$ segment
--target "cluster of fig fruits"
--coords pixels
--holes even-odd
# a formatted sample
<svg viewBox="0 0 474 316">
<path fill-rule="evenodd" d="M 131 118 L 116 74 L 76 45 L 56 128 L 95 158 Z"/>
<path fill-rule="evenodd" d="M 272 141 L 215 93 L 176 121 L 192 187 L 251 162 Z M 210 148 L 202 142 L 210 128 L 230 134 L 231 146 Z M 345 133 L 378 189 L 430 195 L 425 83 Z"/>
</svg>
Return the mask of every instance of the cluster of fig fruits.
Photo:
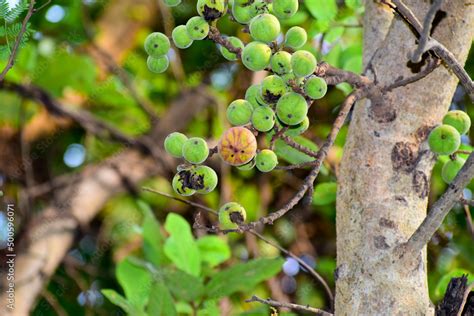
<svg viewBox="0 0 474 316">
<path fill-rule="evenodd" d="M 469 131 L 471 124 L 470 117 L 465 112 L 458 110 L 447 112 L 443 119 L 442 124 L 433 129 L 429 135 L 428 142 L 431 150 L 435 153 L 441 155 L 450 155 L 450 159 L 443 165 L 441 176 L 444 181 L 449 184 L 456 176 L 465 163 L 464 159 L 456 155 L 457 150 L 458 151 L 461 144 L 461 135 L 465 134 Z"/>
<path fill-rule="evenodd" d="M 259 83 L 252 85 L 246 90 L 245 97 L 231 102 L 227 109 L 226 116 L 232 127 L 225 131 L 218 142 L 217 151 L 223 161 L 242 170 L 249 170 L 255 167 L 262 172 L 271 172 L 278 164 L 278 158 L 274 151 L 268 148 L 258 149 L 256 136 L 260 133 L 266 133 L 271 137 L 279 130 L 286 136 L 293 137 L 301 134 L 309 128 L 308 109 L 312 101 L 324 97 L 327 91 L 327 84 L 323 78 L 315 76 L 317 61 L 315 57 L 310 51 L 302 50 L 307 41 L 307 33 L 303 28 L 296 26 L 291 27 L 283 34 L 279 20 L 291 18 L 298 10 L 299 0 L 198 0 L 196 8 L 199 15 L 189 19 L 186 24 L 175 27 L 171 35 L 172 42 L 176 48 L 183 49 L 188 48 L 194 41 L 207 39 L 211 30 L 217 20 L 230 12 L 234 21 L 245 26 L 253 40 L 245 44 L 239 38 L 224 36 L 226 44 L 217 47 L 224 58 L 230 61 L 240 60 L 245 67 L 252 71 L 267 70 L 270 74 Z M 187 196 L 197 193 L 205 194 L 211 192 L 217 185 L 217 176 L 214 170 L 201 164 L 209 157 L 209 149 L 205 140 L 197 137 L 189 138 L 180 133 L 172 133 L 165 139 L 165 149 L 171 155 L 186 160 L 188 164 L 180 165 L 172 182 L 173 188 L 180 195 Z M 149 56 L 147 64 L 151 72 L 162 73 L 168 68 L 169 62 L 166 55 L 170 48 L 170 40 L 163 33 L 153 32 L 145 39 L 145 49 Z M 222 228 L 229 229 L 235 228 L 246 220 L 245 208 L 235 202 L 231 202 L 222 206 L 219 211 L 219 220 Z M 181 0 L 163 0 L 169 7 L 181 4 Z"/>
</svg>

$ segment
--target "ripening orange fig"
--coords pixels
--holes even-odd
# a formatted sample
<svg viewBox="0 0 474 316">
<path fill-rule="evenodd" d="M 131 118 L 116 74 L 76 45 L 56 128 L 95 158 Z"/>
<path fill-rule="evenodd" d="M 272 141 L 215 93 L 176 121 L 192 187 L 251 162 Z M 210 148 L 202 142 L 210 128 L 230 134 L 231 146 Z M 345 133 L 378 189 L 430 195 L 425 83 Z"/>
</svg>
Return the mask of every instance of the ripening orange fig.
<svg viewBox="0 0 474 316">
<path fill-rule="evenodd" d="M 233 127 L 224 132 L 218 144 L 218 152 L 222 159 L 227 163 L 234 166 L 239 166 L 247 163 L 256 155 L 257 145 L 256 139 L 251 131 L 244 127 Z"/>
</svg>

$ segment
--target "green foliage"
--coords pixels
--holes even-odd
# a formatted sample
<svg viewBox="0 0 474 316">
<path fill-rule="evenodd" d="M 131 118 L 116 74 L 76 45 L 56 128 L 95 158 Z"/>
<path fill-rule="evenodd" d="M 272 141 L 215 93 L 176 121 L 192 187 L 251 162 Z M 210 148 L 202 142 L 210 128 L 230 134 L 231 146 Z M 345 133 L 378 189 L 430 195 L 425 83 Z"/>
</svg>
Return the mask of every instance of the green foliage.
<svg viewBox="0 0 474 316">
<path fill-rule="evenodd" d="M 237 264 L 216 273 L 213 268 L 230 259 L 231 255 L 229 246 L 224 240 L 216 236 L 204 236 L 196 240 L 191 233 L 191 228 L 186 220 L 179 215 L 171 213 L 167 216 L 164 227 L 170 235 L 165 238 L 160 234 L 160 226 L 150 209 L 145 203 L 139 201 L 139 207 L 143 215 L 141 230 L 143 241 L 144 260 L 133 256 L 127 257 L 118 264 L 116 270 L 117 279 L 125 295 L 123 295 L 111 289 L 103 289 L 102 292 L 109 301 L 118 306 L 130 315 L 141 315 L 145 316 L 186 314 L 192 313 L 189 304 L 197 306 L 198 315 L 218 315 L 219 311 L 215 299 L 241 292 L 245 292 L 253 288 L 259 283 L 273 276 L 280 271 L 283 259 L 259 259 Z M 150 251 L 146 251 L 148 243 L 153 239 L 155 248 Z M 161 248 L 170 261 L 165 260 L 161 257 L 162 253 Z"/>
<path fill-rule="evenodd" d="M 175 265 L 182 270 L 194 276 L 199 276 L 201 269 L 201 257 L 195 241 L 193 237 L 188 223 L 180 216 L 172 213 L 168 215 L 165 224 L 165 229 L 171 235 L 166 241 L 164 247 L 164 252 Z"/>
<path fill-rule="evenodd" d="M 14 43 L 21 31 L 22 27 L 22 22 L 18 20 L 21 14 L 27 10 L 29 6 L 29 2 L 26 0 L 20 0 L 14 7 L 10 8 L 7 0 L 0 0 L 0 60 L 8 58 L 12 51 Z M 29 22 L 20 41 L 20 48 L 24 46 L 28 41 L 32 31 Z"/>
<path fill-rule="evenodd" d="M 248 291 L 254 287 L 257 284 L 273 276 L 280 271 L 283 263 L 283 259 L 279 258 L 277 259 L 258 259 L 244 263 L 240 263 L 221 271 L 214 275 L 210 282 L 206 286 L 206 292 L 209 298 L 217 298 L 227 296 L 239 291 L 244 292 Z"/>
</svg>

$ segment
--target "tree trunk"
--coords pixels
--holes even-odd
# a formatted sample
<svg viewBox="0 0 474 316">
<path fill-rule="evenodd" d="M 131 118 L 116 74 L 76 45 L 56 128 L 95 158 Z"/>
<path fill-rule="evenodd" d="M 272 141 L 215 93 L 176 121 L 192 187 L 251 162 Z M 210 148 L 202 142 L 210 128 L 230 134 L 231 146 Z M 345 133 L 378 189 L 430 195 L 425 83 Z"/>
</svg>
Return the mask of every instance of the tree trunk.
<svg viewBox="0 0 474 316">
<path fill-rule="evenodd" d="M 406 241 L 426 216 L 431 171 L 435 160 L 425 141 L 430 129 L 439 122 L 447 111 L 457 84 L 457 78 L 442 65 L 427 77 L 413 84 L 393 90 L 381 99 L 359 102 L 354 109 L 338 178 L 337 217 L 337 258 L 335 311 L 337 315 L 431 315 L 435 312 L 428 295 L 426 260 L 426 250 L 417 259 L 417 264 L 414 268 L 392 256 L 394 247 Z M 417 45 L 416 37 L 405 22 L 388 11 L 386 6 L 367 0 L 364 28 L 364 61 L 373 79 L 382 84 L 393 83 L 400 75 L 406 78 L 414 75 L 407 58 Z M 446 15 L 435 28 L 432 36 L 451 50 L 461 63 L 465 63 L 474 33 L 474 6 L 468 4 L 466 0 L 444 1 L 442 8 Z M 418 19 L 422 21 L 432 1 L 422 0 L 406 0 L 406 4 L 413 10 Z"/>
</svg>

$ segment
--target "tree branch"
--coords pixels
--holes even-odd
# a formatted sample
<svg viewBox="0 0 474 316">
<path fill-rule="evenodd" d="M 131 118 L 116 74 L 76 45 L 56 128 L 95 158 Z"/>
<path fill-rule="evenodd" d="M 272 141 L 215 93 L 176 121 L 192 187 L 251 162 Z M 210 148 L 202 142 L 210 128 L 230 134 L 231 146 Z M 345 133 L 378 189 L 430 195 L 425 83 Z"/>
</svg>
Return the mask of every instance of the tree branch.
<svg viewBox="0 0 474 316">
<path fill-rule="evenodd" d="M 443 45 L 436 40 L 428 36 L 425 45 L 425 51 L 431 50 L 442 59 L 448 68 L 451 69 L 458 78 L 473 102 L 474 100 L 474 84 L 470 77 L 452 53 Z M 391 0 L 396 6 L 397 11 L 416 31 L 421 36 L 424 30 L 420 22 L 411 10 L 411 9 L 404 4 L 402 0 Z M 386 0 L 384 0 L 384 3 L 389 4 Z"/>
<path fill-rule="evenodd" d="M 322 163 L 326 157 L 330 147 L 332 146 L 354 103 L 367 95 L 366 89 L 357 89 L 348 96 L 342 105 L 339 113 L 326 140 L 317 153 L 316 158 L 312 163 L 313 168 L 309 174 L 305 179 L 303 184 L 293 198 L 284 206 L 278 210 L 266 216 L 259 219 L 258 222 L 251 223 L 254 227 L 257 223 L 266 224 L 273 224 L 274 221 L 282 217 L 294 207 L 304 196 L 309 187 L 312 187 L 315 180 L 319 173 Z"/>
<path fill-rule="evenodd" d="M 286 308 L 297 311 L 304 312 L 308 312 L 316 315 L 325 316 L 332 316 L 333 314 L 324 311 L 320 309 L 314 308 L 309 306 L 305 306 L 291 303 L 284 303 L 272 300 L 273 299 L 262 299 L 257 296 L 253 295 L 251 298 L 244 301 L 248 303 L 253 302 L 257 302 L 274 307 L 282 308 Z"/>
<path fill-rule="evenodd" d="M 432 206 L 426 218 L 405 244 L 402 244 L 400 248 L 396 250 L 402 252 L 398 254 L 402 257 L 407 257 L 412 258 L 417 256 L 432 237 L 436 231 L 441 225 L 444 219 L 456 202 L 458 202 L 462 195 L 462 191 L 469 183 L 474 176 L 474 153 L 471 153 L 463 167 L 453 181 L 449 184 L 448 188 L 438 201 Z"/>
<path fill-rule="evenodd" d="M 35 0 L 31 0 L 30 3 L 29 8 L 25 17 L 22 23 L 22 25 L 20 31 L 17 36 L 12 50 L 9 58 L 6 65 L 3 70 L 0 74 L 0 83 L 4 80 L 6 75 L 8 72 L 13 66 L 15 62 L 16 57 L 19 51 L 19 47 L 20 47 L 23 36 L 25 34 L 27 27 L 27 25 L 30 19 L 35 11 L 34 6 L 36 2 Z"/>
<path fill-rule="evenodd" d="M 426 15 L 423 24 L 423 30 L 420 35 L 419 44 L 411 57 L 411 61 L 418 64 L 421 60 L 422 54 L 426 51 L 426 47 L 429 39 L 433 21 L 437 12 L 440 8 L 444 0 L 435 0 Z"/>
<path fill-rule="evenodd" d="M 88 112 L 76 109 L 77 110 L 71 110 L 61 105 L 45 91 L 39 87 L 31 85 L 23 85 L 8 81 L 0 81 L 0 89 L 17 93 L 23 97 L 36 101 L 44 105 L 45 109 L 51 114 L 71 119 L 85 129 L 93 134 L 101 136 L 109 136 L 111 139 L 129 146 L 132 146 L 138 148 L 143 151 L 150 153 L 152 152 L 148 145 L 141 141 L 128 136 L 109 124 L 98 119 Z"/>
<path fill-rule="evenodd" d="M 441 60 L 437 58 L 430 58 L 425 68 L 424 68 L 419 72 L 412 76 L 408 78 L 400 78 L 393 83 L 387 86 L 382 89 L 384 92 L 387 92 L 397 88 L 402 87 L 407 85 L 418 81 L 424 78 L 428 75 L 434 70 L 441 64 Z"/>
</svg>

